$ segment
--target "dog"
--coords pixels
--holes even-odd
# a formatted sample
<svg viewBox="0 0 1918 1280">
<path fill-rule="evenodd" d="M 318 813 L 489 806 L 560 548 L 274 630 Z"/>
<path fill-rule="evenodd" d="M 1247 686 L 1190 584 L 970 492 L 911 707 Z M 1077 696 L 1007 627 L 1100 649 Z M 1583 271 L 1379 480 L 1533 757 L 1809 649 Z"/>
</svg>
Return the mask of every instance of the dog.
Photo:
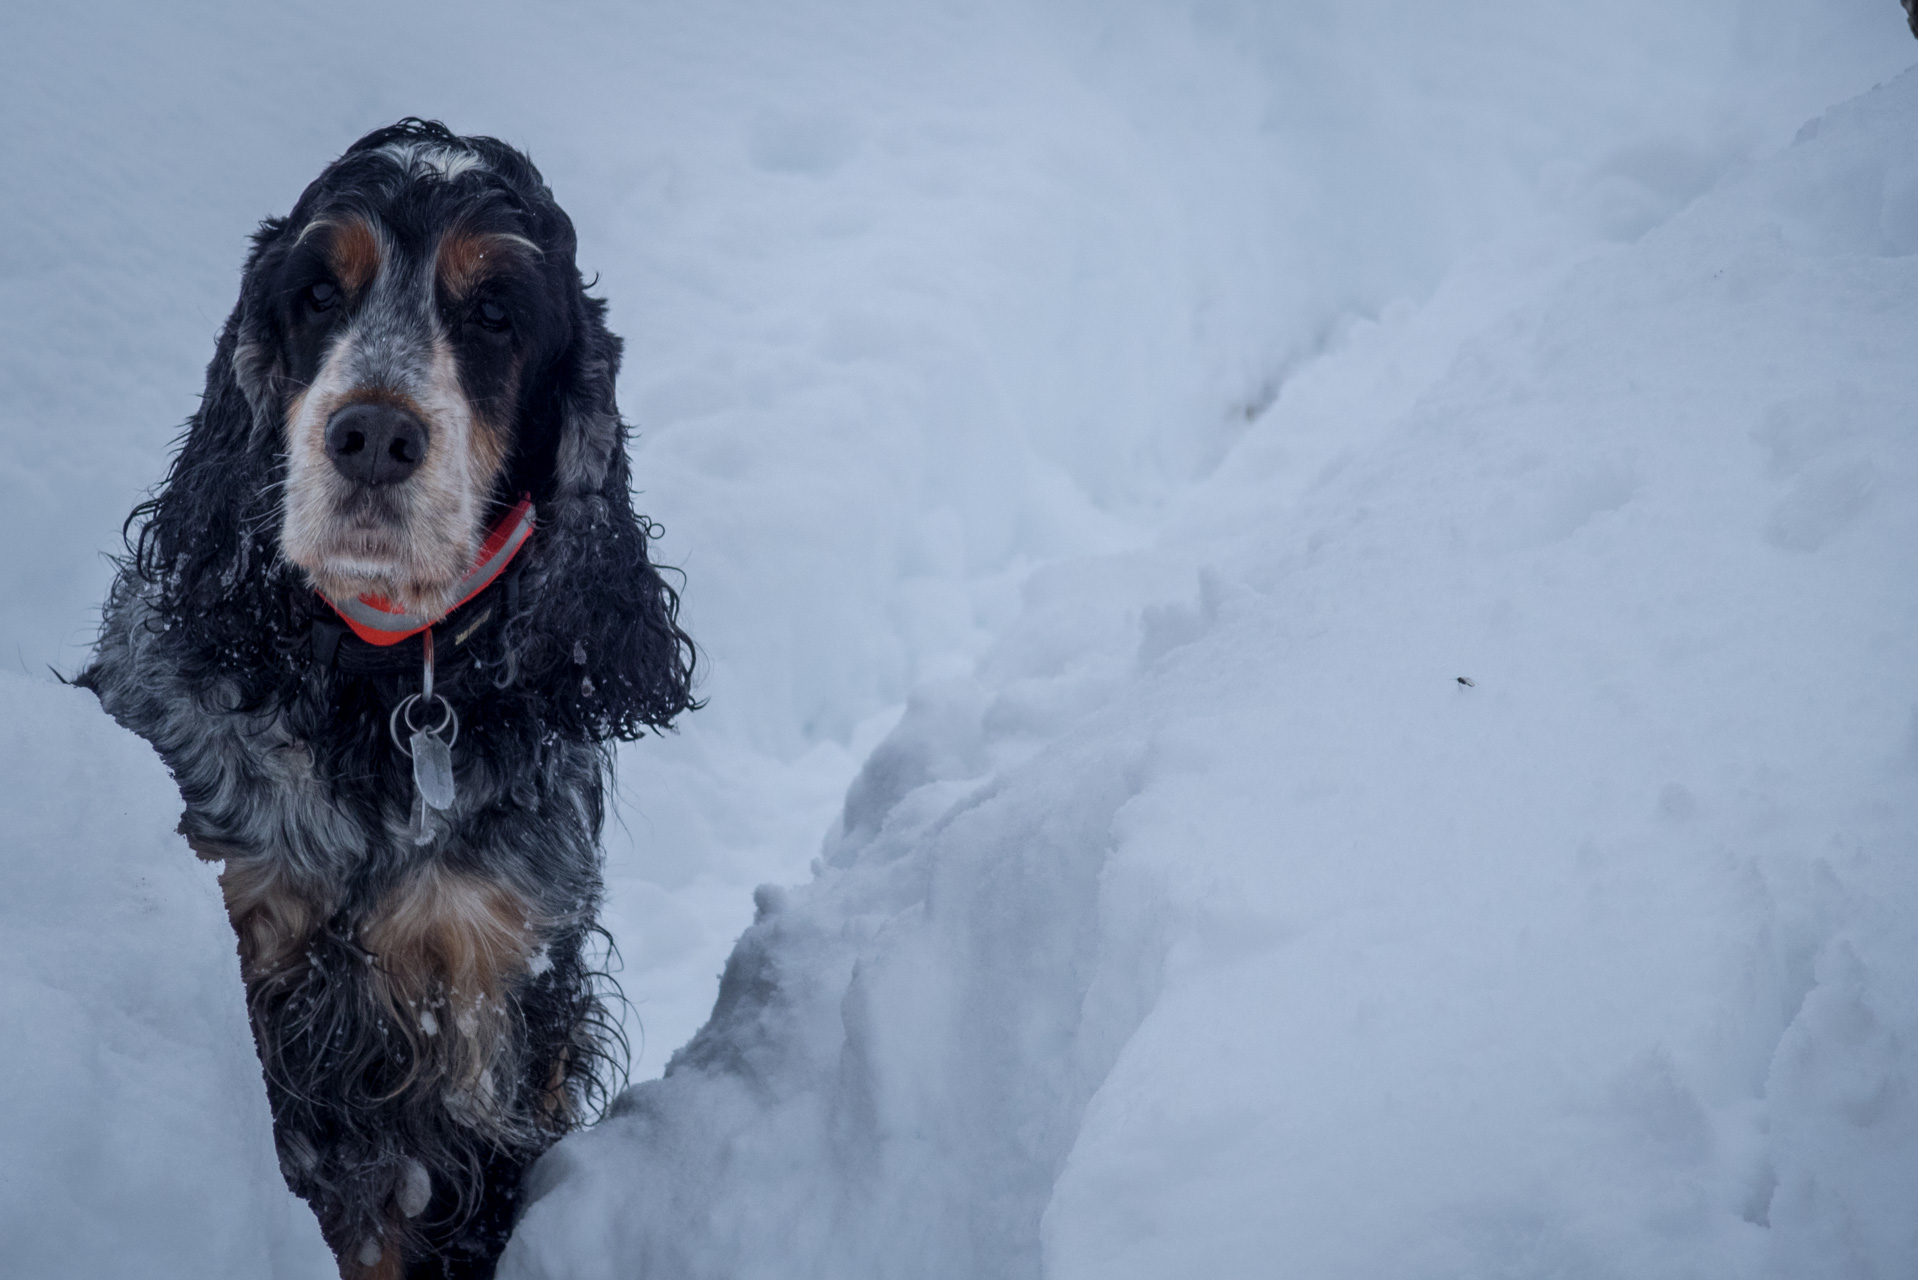
<svg viewBox="0 0 1918 1280">
<path fill-rule="evenodd" d="M 511 1227 L 519 1179 L 535 1157 L 605 1104 L 625 1065 L 596 912 L 602 891 L 600 837 L 614 743 L 664 729 L 691 708 L 695 650 L 678 622 L 678 596 L 647 556 L 658 529 L 633 511 L 626 437 L 613 392 L 622 349 L 576 266 L 575 231 L 529 158 L 504 143 L 412 117 L 360 139 L 305 189 L 289 216 L 261 224 L 193 415 L 164 482 L 131 516 L 93 660 L 76 680 L 161 754 L 183 792 L 181 830 L 199 856 L 218 860 L 287 1183 L 311 1204 L 348 1280 L 490 1276 Z"/>
</svg>

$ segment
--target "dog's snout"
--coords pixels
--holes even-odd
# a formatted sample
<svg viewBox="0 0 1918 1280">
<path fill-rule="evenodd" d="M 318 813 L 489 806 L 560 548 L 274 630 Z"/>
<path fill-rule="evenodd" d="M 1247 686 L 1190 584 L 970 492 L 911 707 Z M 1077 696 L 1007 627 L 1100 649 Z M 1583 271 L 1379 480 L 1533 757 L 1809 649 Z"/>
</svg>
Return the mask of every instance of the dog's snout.
<svg viewBox="0 0 1918 1280">
<path fill-rule="evenodd" d="M 396 484 L 409 478 L 423 461 L 430 438 L 425 424 L 408 411 L 390 404 L 362 402 L 343 407 L 330 417 L 325 434 L 325 450 L 335 467 L 350 480 L 369 486 Z"/>
</svg>

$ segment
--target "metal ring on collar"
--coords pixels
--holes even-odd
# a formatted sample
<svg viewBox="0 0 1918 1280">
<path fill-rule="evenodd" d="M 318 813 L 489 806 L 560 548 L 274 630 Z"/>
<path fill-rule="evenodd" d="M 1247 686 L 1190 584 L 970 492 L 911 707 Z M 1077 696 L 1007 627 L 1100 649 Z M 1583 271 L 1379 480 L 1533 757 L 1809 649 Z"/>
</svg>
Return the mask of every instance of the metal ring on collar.
<svg viewBox="0 0 1918 1280">
<path fill-rule="evenodd" d="M 410 735 L 423 731 L 412 722 L 411 710 L 415 704 L 421 701 L 421 694 L 410 694 L 395 707 L 389 719 L 389 734 L 396 747 L 409 758 L 412 754 L 410 742 L 402 739 L 397 730 L 403 716 Z M 435 736 L 446 732 L 450 725 L 451 735 L 447 742 L 449 750 L 458 740 L 460 726 L 457 714 L 449 701 L 442 695 L 435 694 L 433 699 L 439 702 L 444 712 L 441 723 L 430 731 Z"/>
</svg>

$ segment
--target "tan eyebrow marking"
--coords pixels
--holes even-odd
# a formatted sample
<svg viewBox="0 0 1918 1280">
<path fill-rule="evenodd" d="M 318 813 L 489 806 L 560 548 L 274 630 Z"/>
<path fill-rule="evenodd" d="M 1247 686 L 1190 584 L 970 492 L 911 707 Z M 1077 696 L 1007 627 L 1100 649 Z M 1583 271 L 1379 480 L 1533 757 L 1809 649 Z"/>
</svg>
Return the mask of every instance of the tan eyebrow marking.
<svg viewBox="0 0 1918 1280">
<path fill-rule="evenodd" d="M 296 247 L 317 231 L 331 232 L 327 252 L 328 263 L 340 285 L 350 292 L 358 293 L 377 276 L 383 261 L 383 250 L 379 233 L 362 215 L 352 214 L 342 219 L 320 218 L 306 225 L 295 241 Z"/>
<path fill-rule="evenodd" d="M 442 236 L 438 246 L 436 267 L 440 281 L 453 297 L 464 297 L 500 263 L 518 257 L 543 258 L 543 252 L 536 243 L 523 236 L 501 232 L 471 232 L 455 228 Z"/>
</svg>

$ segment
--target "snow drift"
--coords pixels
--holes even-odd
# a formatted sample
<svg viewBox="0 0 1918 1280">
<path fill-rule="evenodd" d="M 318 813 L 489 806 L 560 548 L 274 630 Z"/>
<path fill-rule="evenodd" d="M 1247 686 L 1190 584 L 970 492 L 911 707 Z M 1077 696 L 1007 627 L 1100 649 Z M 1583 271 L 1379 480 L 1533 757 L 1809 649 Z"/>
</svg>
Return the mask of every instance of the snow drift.
<svg viewBox="0 0 1918 1280">
<path fill-rule="evenodd" d="M 1151 549 L 1054 566 L 1026 582 L 1022 611 L 971 675 L 925 685 L 853 784 L 812 884 L 763 891 L 706 1028 L 607 1122 L 551 1154 L 506 1269 L 515 1276 L 1633 1276 L 1860 1276 L 1904 1273 L 1918 1261 L 1908 1204 L 1918 1185 L 1918 871 L 1910 859 L 1918 769 L 1912 546 L 1917 546 L 1918 293 L 1917 74 L 1807 125 L 1795 145 L 1630 246 L 1604 253 L 1472 337 L 1404 409 L 1394 367 L 1436 321 L 1414 313 L 1363 325 L 1284 388 L 1211 478 L 1191 488 Z"/>
</svg>

